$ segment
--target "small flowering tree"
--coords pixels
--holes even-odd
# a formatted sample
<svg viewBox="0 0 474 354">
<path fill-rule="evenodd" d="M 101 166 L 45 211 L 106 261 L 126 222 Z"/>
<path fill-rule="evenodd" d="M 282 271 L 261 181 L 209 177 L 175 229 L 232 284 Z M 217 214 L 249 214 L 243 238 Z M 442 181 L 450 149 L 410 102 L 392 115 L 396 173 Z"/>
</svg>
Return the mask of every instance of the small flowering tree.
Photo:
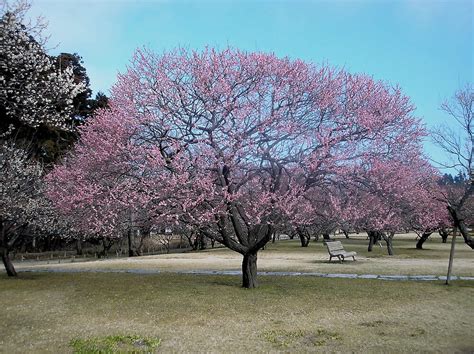
<svg viewBox="0 0 474 354">
<path fill-rule="evenodd" d="M 256 287 L 257 253 L 270 239 L 276 227 L 289 220 L 294 225 L 309 225 L 314 207 L 306 196 L 312 193 L 313 188 L 329 188 L 346 170 L 346 166 L 359 163 L 360 159 L 384 154 L 388 146 L 399 152 L 418 144 L 423 132 L 417 120 L 411 116 L 412 106 L 397 88 L 393 89 L 368 77 L 353 75 L 325 66 L 318 67 L 298 60 L 280 59 L 271 54 L 242 52 L 230 49 L 219 52 L 209 49 L 200 53 L 180 50 L 158 55 L 146 50 L 137 51 L 127 72 L 121 75 L 112 90 L 111 109 L 102 111 L 81 130 L 82 137 L 74 153 L 48 177 L 50 196 L 61 211 L 70 216 L 81 215 L 83 227 L 111 235 L 126 208 L 144 208 L 157 223 L 184 222 L 210 238 L 243 255 L 243 287 Z"/>
<path fill-rule="evenodd" d="M 127 118 L 114 108 L 99 110 L 91 124 L 87 124 L 79 128 L 81 139 L 71 154 L 47 176 L 48 186 L 47 194 L 51 198 L 62 215 L 66 215 L 72 224 L 89 237 L 96 238 L 105 238 L 113 241 L 123 237 L 123 233 L 130 233 L 135 223 L 140 221 L 134 219 L 146 219 L 150 216 L 145 212 L 149 203 L 143 183 L 145 179 L 141 178 L 145 172 L 142 159 L 143 151 L 139 146 L 135 146 L 131 139 L 134 133 L 134 127 L 130 125 Z"/>
<path fill-rule="evenodd" d="M 449 212 L 454 222 L 454 226 L 460 230 L 466 244 L 474 250 L 474 239 L 470 236 L 468 228 L 469 223 L 473 223 L 474 187 L 474 92 L 472 84 L 467 84 L 465 87 L 457 91 L 452 100 L 446 101 L 441 105 L 441 109 L 457 128 L 453 129 L 446 125 L 439 127 L 432 132 L 432 137 L 435 143 L 449 155 L 450 159 L 448 162 L 440 163 L 442 167 L 453 168 L 469 178 L 455 188 L 446 186 L 444 197 L 440 201 L 446 204 Z"/>
<path fill-rule="evenodd" d="M 3 263 L 9 276 L 16 276 L 16 272 L 10 259 L 9 254 L 16 246 L 43 233 L 61 233 L 62 238 L 72 235 L 75 231 L 60 216 L 56 214 L 50 202 L 44 195 L 44 184 L 42 180 L 43 170 L 41 164 L 30 159 L 26 150 L 18 148 L 11 143 L 5 142 L 0 145 L 0 250 Z"/>
<path fill-rule="evenodd" d="M 367 231 L 369 236 L 369 250 L 370 252 L 376 239 L 381 238 L 386 242 L 388 254 L 393 255 L 392 239 L 396 231 L 403 229 L 414 229 L 428 235 L 440 227 L 449 223 L 449 217 L 445 207 L 438 202 L 441 192 L 437 172 L 425 159 L 421 158 L 421 153 L 416 153 L 412 151 L 401 159 L 394 157 L 388 160 L 382 159 L 371 159 L 352 170 L 353 178 L 343 183 L 336 197 L 331 198 L 333 213 L 339 217 L 341 225 L 350 225 L 354 228 Z"/>
</svg>

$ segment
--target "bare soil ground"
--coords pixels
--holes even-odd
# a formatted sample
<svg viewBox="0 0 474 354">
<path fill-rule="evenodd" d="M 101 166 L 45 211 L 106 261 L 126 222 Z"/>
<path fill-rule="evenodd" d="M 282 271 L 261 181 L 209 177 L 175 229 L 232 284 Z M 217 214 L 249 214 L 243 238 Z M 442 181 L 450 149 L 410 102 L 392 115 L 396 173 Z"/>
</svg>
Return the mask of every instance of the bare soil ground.
<svg viewBox="0 0 474 354">
<path fill-rule="evenodd" d="M 356 263 L 349 259 L 343 263 L 334 260 L 330 263 L 326 248 L 321 241 L 316 242 L 312 241 L 306 249 L 300 246 L 299 240 L 282 240 L 267 246 L 265 250 L 260 251 L 258 257 L 258 271 L 286 271 L 332 273 L 374 274 L 391 275 L 446 275 L 450 248 L 450 238 L 446 244 L 441 243 L 441 238 L 437 235 L 433 235 L 431 240 L 426 241 L 423 250 L 415 250 L 415 233 L 396 235 L 394 241 L 395 256 L 388 256 L 384 243 L 374 246 L 373 252 L 367 252 L 367 241 L 365 235 L 351 235 L 350 239 L 338 237 L 343 243 L 346 250 L 358 252 Z M 84 261 L 80 259 L 45 262 L 41 261 L 15 262 L 16 268 L 20 271 L 24 269 L 32 269 L 39 270 L 45 268 L 83 270 L 123 270 L 136 269 L 164 271 L 215 270 L 240 270 L 242 257 L 237 253 L 224 248 L 218 248 L 200 251 L 155 255 L 130 258 L 114 258 Z M 462 238 L 458 237 L 453 271 L 453 275 L 464 276 L 474 276 L 474 252 L 462 242 Z"/>
</svg>

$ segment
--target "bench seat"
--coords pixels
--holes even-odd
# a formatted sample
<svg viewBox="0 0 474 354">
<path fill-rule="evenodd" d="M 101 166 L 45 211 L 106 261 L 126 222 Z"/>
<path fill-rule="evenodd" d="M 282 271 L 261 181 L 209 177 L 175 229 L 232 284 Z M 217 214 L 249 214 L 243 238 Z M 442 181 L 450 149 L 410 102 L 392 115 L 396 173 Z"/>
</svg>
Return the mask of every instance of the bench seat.
<svg viewBox="0 0 474 354">
<path fill-rule="evenodd" d="M 355 262 L 355 257 L 357 253 L 353 251 L 348 252 L 344 250 L 342 243 L 339 241 L 328 241 L 330 242 L 326 242 L 326 244 L 330 258 L 330 262 L 334 256 L 338 258 L 340 262 L 344 262 L 345 258 L 352 257 Z"/>
</svg>

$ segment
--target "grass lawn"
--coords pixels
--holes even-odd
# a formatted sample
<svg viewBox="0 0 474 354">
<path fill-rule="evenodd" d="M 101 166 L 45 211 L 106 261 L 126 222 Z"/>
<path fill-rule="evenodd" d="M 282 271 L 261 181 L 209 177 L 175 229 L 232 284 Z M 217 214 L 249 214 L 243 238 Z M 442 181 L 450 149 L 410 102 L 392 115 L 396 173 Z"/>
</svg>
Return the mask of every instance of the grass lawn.
<svg viewBox="0 0 474 354">
<path fill-rule="evenodd" d="M 261 288 L 251 290 L 241 289 L 239 276 L 199 276 L 172 274 L 152 274 L 148 275 L 109 273 L 23 273 L 16 279 L 9 279 L 4 275 L 0 275 L 0 294 L 2 301 L 0 309 L 0 351 L 5 353 L 22 352 L 72 352 L 71 343 L 80 344 L 89 338 L 100 337 L 102 341 L 117 338 L 147 338 L 158 346 L 158 351 L 171 352 L 181 351 L 192 352 L 307 352 L 320 351 L 343 352 L 407 352 L 411 351 L 470 352 L 474 351 L 474 339 L 472 332 L 474 313 L 472 302 L 474 295 L 474 281 L 457 281 L 448 287 L 439 282 L 398 282 L 350 279 L 333 279 L 306 277 L 260 277 Z"/>
</svg>

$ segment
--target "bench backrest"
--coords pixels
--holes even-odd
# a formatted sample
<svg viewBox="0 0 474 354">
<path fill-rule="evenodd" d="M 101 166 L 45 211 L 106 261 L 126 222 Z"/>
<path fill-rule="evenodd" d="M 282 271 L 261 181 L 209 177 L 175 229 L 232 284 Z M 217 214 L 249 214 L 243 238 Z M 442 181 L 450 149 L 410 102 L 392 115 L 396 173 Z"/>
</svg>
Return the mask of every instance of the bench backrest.
<svg viewBox="0 0 474 354">
<path fill-rule="evenodd" d="M 326 242 L 326 246 L 327 246 L 329 252 L 339 251 L 343 251 L 344 249 L 342 243 L 339 241 L 329 241 L 331 242 Z"/>
</svg>

